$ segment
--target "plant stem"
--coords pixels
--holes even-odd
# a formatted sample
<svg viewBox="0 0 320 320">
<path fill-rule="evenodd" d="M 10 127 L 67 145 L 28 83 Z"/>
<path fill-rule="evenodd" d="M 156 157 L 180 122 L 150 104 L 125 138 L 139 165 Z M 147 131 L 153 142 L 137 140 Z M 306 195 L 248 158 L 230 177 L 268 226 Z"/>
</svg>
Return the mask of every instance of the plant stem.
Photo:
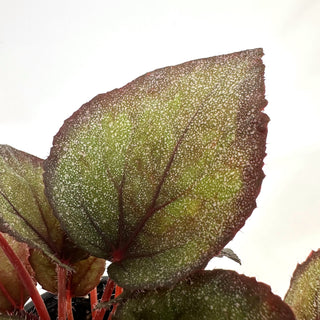
<svg viewBox="0 0 320 320">
<path fill-rule="evenodd" d="M 19 309 L 23 309 L 24 305 L 24 287 L 22 283 L 20 281 L 19 285 L 20 289 L 20 302 Z"/>
<path fill-rule="evenodd" d="M 92 319 L 94 319 L 96 315 L 97 311 L 95 310 L 94 309 L 98 301 L 97 298 L 97 287 L 94 288 L 94 289 L 90 291 L 90 299 L 91 309 Z"/>
<path fill-rule="evenodd" d="M 115 290 L 115 298 L 119 296 L 123 291 L 123 288 L 120 287 L 116 285 Z M 116 311 L 118 304 L 114 304 L 113 307 L 113 308 L 110 314 L 109 315 L 108 320 L 111 320 Z"/>
<path fill-rule="evenodd" d="M 66 277 L 67 273 L 66 269 L 62 267 L 59 265 L 57 265 L 58 285 L 58 320 L 65 320 L 66 318 L 66 310 L 67 312 L 66 303 L 67 303 L 66 296 Z"/>
<path fill-rule="evenodd" d="M 51 320 L 49 315 L 45 305 L 34 283 L 34 282 L 29 273 L 19 258 L 10 246 L 4 236 L 0 232 L 0 246 L 17 272 L 18 275 L 23 285 L 28 292 L 30 296 L 33 301 L 35 307 L 41 320 Z"/>
<path fill-rule="evenodd" d="M 70 290 L 68 287 L 67 292 L 67 298 L 66 296 L 67 304 L 67 314 L 68 320 L 74 320 L 73 316 L 72 305 L 72 299 Z"/>
<path fill-rule="evenodd" d="M 109 278 L 106 285 L 104 292 L 100 301 L 101 302 L 106 302 L 110 300 L 111 296 L 115 286 L 115 283 Z M 104 315 L 105 315 L 106 310 L 105 308 L 103 309 L 99 309 L 96 314 L 96 316 L 92 319 L 95 320 L 103 320 Z"/>
</svg>

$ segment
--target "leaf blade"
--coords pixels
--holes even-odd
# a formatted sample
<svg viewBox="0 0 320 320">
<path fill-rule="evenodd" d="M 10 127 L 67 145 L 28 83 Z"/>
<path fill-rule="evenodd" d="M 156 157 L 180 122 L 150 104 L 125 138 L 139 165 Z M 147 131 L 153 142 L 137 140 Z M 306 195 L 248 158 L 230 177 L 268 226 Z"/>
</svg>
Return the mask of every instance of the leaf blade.
<svg viewBox="0 0 320 320">
<path fill-rule="evenodd" d="M 255 202 L 264 176 L 262 171 L 268 118 L 261 110 L 265 107 L 263 75 L 262 50 L 256 49 L 228 55 L 193 61 L 177 66 L 160 69 L 140 77 L 124 87 L 99 96 L 83 106 L 67 120 L 56 136 L 49 157 L 45 162 L 45 175 L 46 192 L 57 217 L 68 234 L 75 242 L 95 255 L 113 261 L 109 268 L 110 276 L 122 287 L 149 287 L 170 284 L 194 270 L 201 268 L 231 240 L 255 207 Z M 171 272 L 166 272 L 163 263 L 170 265 Z M 153 273 L 161 267 L 160 278 Z"/>
<path fill-rule="evenodd" d="M 152 320 L 161 319 L 193 319 L 197 317 L 201 319 L 241 319 L 254 320 L 258 319 L 279 320 L 294 320 L 295 318 L 291 310 L 279 297 L 272 294 L 270 287 L 262 283 L 258 283 L 254 278 L 249 278 L 229 270 L 218 270 L 197 272 L 187 279 L 170 288 L 164 288 L 154 291 L 136 292 L 132 294 L 124 292 L 122 299 L 124 301 L 119 304 L 115 315 L 115 319 L 148 319 Z"/>
<path fill-rule="evenodd" d="M 83 258 L 87 253 L 81 250 L 68 240 L 60 226 L 59 222 L 53 214 L 52 209 L 44 193 L 43 172 L 43 160 L 39 158 L 19 150 L 7 145 L 0 145 L 0 230 L 9 234 L 14 237 L 19 241 L 27 243 L 30 248 L 36 248 L 40 250 L 52 260 L 68 269 L 70 269 L 64 262 L 72 262 Z"/>
<path fill-rule="evenodd" d="M 42 180 L 42 166 L 43 160 L 6 145 L 0 145 L 0 166 L 1 172 L 0 179 L 0 230 L 8 233 L 16 238 L 20 241 L 26 242 L 29 246 L 38 248 L 42 250 L 54 260 L 59 261 L 54 254 L 55 250 L 55 243 L 60 241 L 58 238 L 52 240 L 50 232 L 48 234 L 48 224 L 53 229 L 58 228 L 58 222 L 51 213 L 51 209 L 44 195 L 44 186 Z"/>
<path fill-rule="evenodd" d="M 317 251 L 312 251 L 304 263 L 298 264 L 292 276 L 289 289 L 284 299 L 292 308 L 298 320 L 301 319 L 305 319 L 316 320 L 320 318 L 320 270 L 320 249 Z"/>
</svg>

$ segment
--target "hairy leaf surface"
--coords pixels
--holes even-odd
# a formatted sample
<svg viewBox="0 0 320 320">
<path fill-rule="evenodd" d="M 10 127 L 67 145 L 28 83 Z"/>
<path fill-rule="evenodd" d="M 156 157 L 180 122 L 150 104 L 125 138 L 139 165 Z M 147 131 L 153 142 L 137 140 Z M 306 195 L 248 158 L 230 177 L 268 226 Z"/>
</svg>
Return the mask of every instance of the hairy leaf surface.
<svg viewBox="0 0 320 320">
<path fill-rule="evenodd" d="M 301 264 L 298 264 L 291 280 L 290 287 L 285 297 L 285 301 L 291 306 L 298 320 L 319 320 L 320 318 L 320 249 L 315 252 L 313 250 L 305 262 Z"/>
<path fill-rule="evenodd" d="M 176 319 L 204 319 L 219 320 L 223 319 L 234 320 L 244 319 L 249 320 L 294 320 L 295 318 L 291 310 L 280 298 L 272 293 L 269 286 L 262 283 L 258 283 L 255 279 L 240 275 L 233 271 L 216 269 L 212 271 L 204 271 L 195 273 L 189 278 L 169 289 L 162 288 L 155 291 L 148 291 L 131 294 L 127 299 L 124 292 L 124 302 L 118 306 L 114 319 L 119 320 L 123 319 L 127 320 L 142 319 L 154 320 L 159 319 L 173 320 Z"/>
<path fill-rule="evenodd" d="M 38 248 L 42 250 L 54 260 L 59 261 L 55 255 L 57 248 L 63 240 L 61 231 L 59 233 L 59 223 L 52 213 L 52 210 L 44 194 L 43 173 L 42 165 L 44 160 L 18 150 L 6 145 L 0 145 L 0 230 L 10 234 L 19 240 L 25 242 L 31 247 Z"/>
<path fill-rule="evenodd" d="M 177 66 L 164 68 L 148 73 L 123 87 L 98 96 L 83 106 L 68 119 L 55 137 L 49 158 L 45 162 L 45 182 L 47 195 L 55 214 L 70 237 L 80 246 L 95 256 L 105 258 L 113 262 L 107 272 L 121 287 L 133 288 L 151 288 L 176 282 L 194 270 L 201 268 L 232 239 L 256 206 L 255 202 L 264 176 L 262 171 L 268 118 L 262 111 L 267 103 L 264 97 L 264 68 L 261 58 L 263 53 L 261 48 L 227 55 L 192 61 Z"/>
<path fill-rule="evenodd" d="M 0 230 L 5 231 L 34 248 L 39 249 L 32 252 L 30 259 L 38 282 L 44 285 L 49 291 L 56 286 L 57 278 L 55 263 L 61 264 L 62 261 L 80 272 L 92 268 L 92 277 L 82 277 L 82 283 L 80 278 L 72 282 L 72 287 L 77 295 L 81 290 L 81 293 L 89 287 L 94 287 L 97 283 L 96 278 L 101 276 L 103 272 L 105 264 L 103 260 L 94 258 L 81 260 L 88 257 L 88 253 L 77 247 L 68 239 L 65 233 L 60 227 L 59 222 L 54 215 L 44 193 L 44 186 L 42 177 L 43 173 L 43 160 L 8 146 L 0 146 L 0 168 L 1 172 L 0 179 Z"/>
<path fill-rule="evenodd" d="M 61 264 L 61 260 L 68 262 L 78 261 L 89 255 L 69 241 L 65 233 L 60 227 L 60 223 L 53 214 L 49 203 L 44 193 L 43 172 L 43 160 L 34 156 L 21 151 L 6 145 L 0 145 L 0 230 L 9 234 L 21 241 L 26 243 L 32 248 L 38 248 L 57 263 Z"/>
</svg>

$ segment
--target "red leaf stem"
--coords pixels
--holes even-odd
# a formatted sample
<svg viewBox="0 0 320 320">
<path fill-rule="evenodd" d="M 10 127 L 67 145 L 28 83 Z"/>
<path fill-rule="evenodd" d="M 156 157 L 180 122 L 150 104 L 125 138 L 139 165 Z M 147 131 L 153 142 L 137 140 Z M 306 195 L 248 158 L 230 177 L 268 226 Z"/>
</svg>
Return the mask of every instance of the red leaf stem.
<svg viewBox="0 0 320 320">
<path fill-rule="evenodd" d="M 57 265 L 58 285 L 58 320 L 64 320 L 66 319 L 67 305 L 66 307 L 67 302 L 66 295 L 67 291 L 66 286 L 66 279 L 67 273 L 66 269 L 62 267 L 59 265 Z"/>
<path fill-rule="evenodd" d="M 112 293 L 114 289 L 115 285 L 114 281 L 113 281 L 109 278 L 106 285 L 104 292 L 100 301 L 101 302 L 106 302 L 110 300 Z M 105 308 L 103 309 L 99 309 L 96 314 L 96 316 L 92 319 L 95 320 L 103 320 L 104 315 L 105 315 L 106 310 Z"/>
<path fill-rule="evenodd" d="M 74 320 L 72 308 L 72 301 L 71 292 L 69 288 L 67 290 L 66 304 L 67 312 L 67 316 L 68 320 Z M 70 287 L 70 285 L 67 286 Z"/>
<path fill-rule="evenodd" d="M 97 311 L 95 310 L 94 309 L 98 301 L 97 298 L 97 287 L 94 288 L 94 289 L 90 291 L 90 296 L 91 310 L 92 318 L 95 319 Z"/>
<path fill-rule="evenodd" d="M 8 258 L 9 260 L 16 270 L 21 282 L 25 288 L 28 292 L 32 300 L 40 318 L 43 320 L 50 320 L 50 317 L 43 301 L 29 273 L 19 258 L 12 249 L 2 234 L 0 232 L 0 246 Z"/>
<path fill-rule="evenodd" d="M 123 288 L 119 287 L 121 286 L 116 286 L 115 295 L 115 299 L 117 297 L 123 292 Z"/>
<path fill-rule="evenodd" d="M 119 296 L 123 291 L 123 288 L 120 287 L 116 285 L 115 292 L 115 298 Z M 109 315 L 108 320 L 111 320 L 116 311 L 118 304 L 114 304 L 113 307 L 113 308 L 110 314 Z"/>
<path fill-rule="evenodd" d="M 20 302 L 19 309 L 23 309 L 24 305 L 24 293 L 23 291 L 24 287 L 22 283 L 19 283 L 21 289 L 20 290 Z"/>
</svg>

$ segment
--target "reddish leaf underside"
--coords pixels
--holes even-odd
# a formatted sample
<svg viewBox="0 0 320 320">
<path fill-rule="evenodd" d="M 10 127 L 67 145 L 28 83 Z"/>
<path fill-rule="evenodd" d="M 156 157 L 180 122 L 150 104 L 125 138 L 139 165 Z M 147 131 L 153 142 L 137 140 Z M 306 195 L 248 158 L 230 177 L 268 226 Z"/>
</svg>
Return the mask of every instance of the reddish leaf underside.
<svg viewBox="0 0 320 320">
<path fill-rule="evenodd" d="M 177 66 L 160 69 L 142 76 L 122 88 L 98 96 L 83 106 L 68 119 L 55 137 L 50 156 L 44 163 L 46 192 L 55 214 L 70 237 L 80 246 L 96 256 L 113 261 L 108 270 L 109 274 L 121 287 L 136 288 L 156 287 L 177 281 L 194 270 L 201 268 L 229 242 L 251 214 L 264 176 L 262 170 L 265 147 L 268 117 L 261 112 L 267 103 L 264 97 L 264 68 L 261 58 L 263 53 L 261 48 L 232 54 L 192 61 Z"/>
<path fill-rule="evenodd" d="M 243 275 L 240 275 L 233 271 L 216 269 L 212 271 L 204 271 L 198 272 L 170 289 L 165 288 L 149 291 L 130 293 L 126 297 L 126 291 L 123 295 L 123 302 L 118 307 L 113 320 L 123 320 L 146 319 L 151 320 L 164 319 L 168 320 L 183 319 L 202 319 L 221 320 L 223 319 L 234 320 L 244 319 L 249 320 L 295 320 L 294 315 L 289 306 L 284 303 L 280 298 L 272 293 L 269 286 L 258 282 L 253 278 L 249 278 Z"/>
<path fill-rule="evenodd" d="M 22 308 L 24 304 L 29 297 L 28 293 L 25 289 L 21 282 L 17 272 L 7 257 L 4 253 L 0 247 L 0 313 L 4 313 L 7 311 L 12 311 L 13 309 L 17 309 Z M 27 245 L 19 242 L 7 234 L 3 234 L 3 236 L 24 265 L 26 267 L 30 274 L 32 274 L 32 270 L 29 264 L 28 260 L 29 254 L 29 250 Z M 1 320 L 3 315 L 0 315 Z"/>
<path fill-rule="evenodd" d="M 98 285 L 105 270 L 105 260 L 100 258 L 89 256 L 88 258 L 74 263 L 70 265 L 73 271 L 68 273 L 68 282 L 69 280 L 68 288 L 72 297 L 79 296 L 84 296 L 89 293 L 92 289 Z M 30 259 L 30 263 L 35 271 L 35 275 L 42 288 L 57 295 L 58 289 L 58 283 L 56 265 L 49 258 L 38 251 L 33 250 Z"/>
<path fill-rule="evenodd" d="M 306 261 L 301 264 L 298 264 L 294 272 L 291 280 L 290 287 L 285 297 L 285 301 L 291 306 L 298 320 L 320 320 L 320 248 L 317 252 L 312 251 Z"/>
</svg>

